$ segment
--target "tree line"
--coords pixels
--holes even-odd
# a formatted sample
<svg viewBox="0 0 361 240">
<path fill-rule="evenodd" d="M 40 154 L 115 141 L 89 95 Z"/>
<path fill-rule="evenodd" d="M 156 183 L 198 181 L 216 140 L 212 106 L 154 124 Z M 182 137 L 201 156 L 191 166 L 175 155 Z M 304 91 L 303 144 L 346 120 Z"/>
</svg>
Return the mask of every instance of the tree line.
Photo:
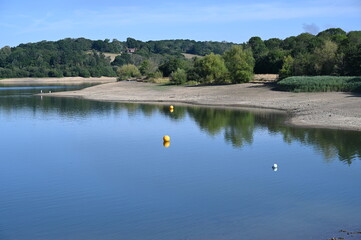
<svg viewBox="0 0 361 240">
<path fill-rule="evenodd" d="M 141 41 L 129 37 L 123 42 L 116 39 L 92 40 L 81 38 L 73 39 L 69 38 L 56 41 L 43 41 L 35 43 L 21 44 L 15 48 L 6 46 L 0 49 L 0 78 L 13 77 L 56 77 L 79 76 L 85 77 L 114 76 L 118 75 L 122 78 L 127 75 L 122 73 L 121 66 L 134 65 L 139 72 L 134 76 L 142 75 L 150 77 L 170 76 L 176 84 L 186 81 L 195 81 L 204 83 L 245 82 L 255 73 L 279 73 L 281 78 L 300 75 L 343 75 L 347 76 L 361 75 L 361 31 L 352 31 L 347 33 L 339 28 L 330 28 L 316 35 L 305 33 L 284 39 L 272 38 L 264 41 L 259 37 L 252 37 L 245 43 L 239 44 L 224 42 L 181 40 Z M 113 53 L 118 54 L 113 61 L 103 53 Z M 183 53 L 194 54 L 196 58 L 187 60 Z M 132 49 L 130 54 L 128 49 Z"/>
</svg>

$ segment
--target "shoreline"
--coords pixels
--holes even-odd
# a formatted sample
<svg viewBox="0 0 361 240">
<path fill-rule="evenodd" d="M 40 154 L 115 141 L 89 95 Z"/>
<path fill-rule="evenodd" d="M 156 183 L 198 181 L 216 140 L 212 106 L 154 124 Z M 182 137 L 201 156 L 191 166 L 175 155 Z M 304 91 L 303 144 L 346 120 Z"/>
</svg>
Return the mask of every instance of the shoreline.
<svg viewBox="0 0 361 240">
<path fill-rule="evenodd" d="M 141 103 L 150 104 L 179 104 L 196 105 L 208 107 L 246 109 L 256 109 L 285 112 L 288 116 L 285 124 L 299 127 L 314 128 L 322 128 L 361 131 L 361 95 L 352 93 L 338 92 L 306 93 L 297 93 L 276 91 L 272 90 L 270 86 L 258 83 L 251 83 L 231 85 L 209 86 L 164 86 L 157 84 L 128 81 L 107 83 L 82 89 L 83 90 L 39 94 L 43 96 L 79 98 L 89 100 L 112 102 Z"/>
</svg>

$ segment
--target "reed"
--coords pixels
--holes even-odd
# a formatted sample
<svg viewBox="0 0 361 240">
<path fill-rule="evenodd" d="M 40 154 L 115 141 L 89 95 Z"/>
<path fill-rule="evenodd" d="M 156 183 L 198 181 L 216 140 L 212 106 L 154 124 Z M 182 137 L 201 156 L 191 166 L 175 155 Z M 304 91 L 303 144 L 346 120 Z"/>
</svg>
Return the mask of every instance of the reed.
<svg viewBox="0 0 361 240">
<path fill-rule="evenodd" d="M 354 77 L 338 76 L 295 76 L 293 77 L 289 77 L 278 82 L 277 85 L 278 89 L 285 91 L 300 92 L 332 92 L 336 91 L 349 92 L 361 92 L 361 76 Z"/>
</svg>

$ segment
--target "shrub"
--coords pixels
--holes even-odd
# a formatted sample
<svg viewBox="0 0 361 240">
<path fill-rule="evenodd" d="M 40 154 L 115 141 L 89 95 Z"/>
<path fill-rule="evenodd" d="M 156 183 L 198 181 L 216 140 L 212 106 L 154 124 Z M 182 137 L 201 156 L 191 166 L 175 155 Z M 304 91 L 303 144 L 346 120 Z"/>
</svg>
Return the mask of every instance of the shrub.
<svg viewBox="0 0 361 240">
<path fill-rule="evenodd" d="M 183 69 L 178 68 L 176 71 L 171 74 L 171 82 L 175 84 L 184 84 L 187 80 L 187 74 L 185 70 Z"/>
<path fill-rule="evenodd" d="M 168 59 L 168 61 L 159 66 L 159 69 L 163 74 L 166 77 L 170 76 L 171 73 L 176 71 L 179 68 L 184 68 L 186 64 L 184 60 L 181 59 L 176 57 L 171 57 L 173 58 Z"/>
<path fill-rule="evenodd" d="M 161 71 L 157 70 L 158 71 L 152 72 L 147 74 L 147 78 L 151 79 L 154 78 L 163 78 L 163 73 Z"/>
<path fill-rule="evenodd" d="M 121 66 L 117 71 L 118 77 L 118 81 L 123 80 L 125 80 L 130 78 L 139 77 L 141 76 L 140 72 L 136 66 L 132 64 L 128 64 Z"/>
<path fill-rule="evenodd" d="M 190 80 L 194 80 L 199 82 L 203 84 L 219 84 L 228 83 L 228 78 L 227 80 L 228 72 L 228 71 L 225 65 L 224 58 L 223 60 L 222 56 L 211 53 L 211 54 L 207 55 L 204 57 L 196 60 L 194 64 L 194 67 L 192 77 Z M 195 79 L 193 78 L 196 77 Z"/>
</svg>

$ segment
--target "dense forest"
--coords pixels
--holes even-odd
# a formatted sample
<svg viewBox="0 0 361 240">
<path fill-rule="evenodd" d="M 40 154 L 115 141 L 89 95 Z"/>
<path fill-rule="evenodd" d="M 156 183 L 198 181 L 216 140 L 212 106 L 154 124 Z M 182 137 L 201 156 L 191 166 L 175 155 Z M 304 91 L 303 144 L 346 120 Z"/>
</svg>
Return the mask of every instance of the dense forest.
<svg viewBox="0 0 361 240">
<path fill-rule="evenodd" d="M 161 76 L 170 76 L 176 84 L 191 80 L 206 83 L 237 82 L 248 82 L 253 73 L 280 73 L 280 77 L 303 75 L 343 75 L 348 76 L 361 75 L 361 31 L 352 31 L 347 33 L 340 28 L 331 28 L 314 35 L 307 33 L 289 37 L 283 40 L 276 38 L 264 40 L 258 37 L 251 37 L 248 42 L 240 44 L 225 42 L 214 42 L 208 41 L 202 42 L 190 40 L 173 40 L 151 41 L 145 42 L 130 38 L 123 42 L 115 39 L 97 40 L 95 41 L 83 38 L 73 39 L 69 38 L 57 41 L 43 41 L 35 43 L 20 44 L 16 47 L 5 46 L 0 49 L 0 78 L 17 77 L 57 77 L 80 76 L 84 77 L 115 76 L 128 77 L 130 68 L 130 75 Z M 116 55 L 115 60 L 108 57 L 108 52 Z M 127 68 L 125 73 L 123 68 Z M 186 58 L 184 54 L 188 54 Z"/>
</svg>

